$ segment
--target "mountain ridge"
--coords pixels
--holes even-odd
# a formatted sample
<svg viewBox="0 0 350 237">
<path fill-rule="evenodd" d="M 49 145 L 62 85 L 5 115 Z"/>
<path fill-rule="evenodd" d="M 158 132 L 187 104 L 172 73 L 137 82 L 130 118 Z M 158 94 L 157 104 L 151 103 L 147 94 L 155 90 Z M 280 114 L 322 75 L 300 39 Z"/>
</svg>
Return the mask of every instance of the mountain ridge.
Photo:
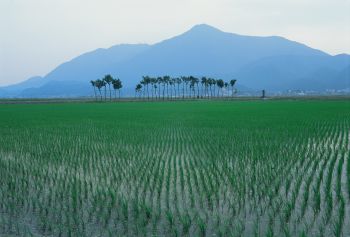
<svg viewBox="0 0 350 237">
<path fill-rule="evenodd" d="M 19 84 L 11 86 L 12 90 L 17 87 L 17 94 L 12 93 L 11 96 L 24 97 L 62 97 L 91 95 L 92 91 L 89 82 L 108 74 L 121 78 L 126 89 L 132 90 L 142 75 L 158 76 L 163 75 L 177 76 L 186 75 L 219 77 L 228 80 L 233 77 L 238 79 L 239 84 L 254 89 L 265 89 L 275 91 L 294 89 L 309 89 L 316 79 L 317 71 L 327 71 L 328 78 L 322 78 L 324 86 L 315 87 L 318 90 L 350 88 L 350 78 L 347 74 L 346 68 L 350 65 L 350 56 L 346 54 L 330 55 L 320 50 L 311 48 L 306 45 L 277 36 L 247 36 L 225 32 L 205 24 L 194 25 L 190 30 L 179 35 L 151 45 L 147 44 L 121 44 L 104 49 L 100 48 L 80 55 L 60 65 L 43 77 L 44 85 L 30 87 L 28 81 L 25 88 L 21 88 Z M 5 96 L 3 90 L 7 91 L 6 87 L 1 87 L 0 96 Z"/>
</svg>

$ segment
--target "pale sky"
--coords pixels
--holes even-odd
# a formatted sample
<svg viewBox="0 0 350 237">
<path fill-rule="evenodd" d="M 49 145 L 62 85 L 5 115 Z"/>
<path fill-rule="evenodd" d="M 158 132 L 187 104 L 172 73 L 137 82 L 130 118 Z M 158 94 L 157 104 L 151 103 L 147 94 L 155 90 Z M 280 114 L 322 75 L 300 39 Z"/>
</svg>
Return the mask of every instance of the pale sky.
<svg viewBox="0 0 350 237">
<path fill-rule="evenodd" d="M 15 83 L 36 75 L 44 76 L 60 64 L 85 52 L 100 48 L 104 48 L 123 43 L 154 43 L 177 35 L 186 31 L 196 24 L 206 23 L 227 32 L 249 35 L 263 36 L 276 35 L 300 42 L 331 54 L 350 53 L 350 0 L 198 0 L 28 0 L 0 0 L 0 86 Z"/>
</svg>

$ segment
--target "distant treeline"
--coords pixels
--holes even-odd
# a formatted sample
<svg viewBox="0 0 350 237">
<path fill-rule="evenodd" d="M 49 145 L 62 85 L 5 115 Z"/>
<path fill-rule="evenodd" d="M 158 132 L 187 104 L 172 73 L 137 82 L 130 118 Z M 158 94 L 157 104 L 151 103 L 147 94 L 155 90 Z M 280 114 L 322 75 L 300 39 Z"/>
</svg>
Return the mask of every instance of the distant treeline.
<svg viewBox="0 0 350 237">
<path fill-rule="evenodd" d="M 187 98 L 208 98 L 224 96 L 233 96 L 237 91 L 234 87 L 237 80 L 233 79 L 227 82 L 221 79 L 217 79 L 205 77 L 199 78 L 192 76 L 185 76 L 173 78 L 169 76 L 155 77 L 143 76 L 141 81 L 135 86 L 135 98 L 152 99 Z M 96 90 L 98 91 L 101 101 L 103 97 L 101 90 L 104 89 L 104 98 L 106 101 L 107 95 L 107 85 L 109 92 L 109 99 L 112 100 L 111 86 L 113 87 L 115 98 L 118 90 L 119 98 L 120 98 L 120 91 L 122 87 L 122 81 L 119 79 L 114 79 L 111 75 L 107 75 L 102 79 L 100 79 L 90 82 L 94 89 L 95 97 L 97 100 L 98 96 Z"/>
<path fill-rule="evenodd" d="M 149 99 L 150 98 L 162 99 L 169 98 L 183 98 L 187 97 L 192 98 L 218 97 L 224 95 L 223 90 L 224 88 L 228 93 L 225 94 L 233 96 L 236 91 L 234 88 L 235 82 L 236 84 L 236 79 L 231 80 L 230 82 L 226 82 L 221 79 L 217 79 L 209 78 L 205 77 L 199 78 L 192 76 L 185 76 L 173 78 L 169 76 L 158 77 L 154 77 L 144 76 L 140 83 L 136 85 L 135 91 L 137 96 Z"/>
<path fill-rule="evenodd" d="M 97 98 L 96 88 L 97 88 L 101 101 L 102 99 L 102 94 L 101 89 L 104 88 L 104 99 L 106 100 L 107 89 L 107 85 L 108 85 L 109 93 L 109 99 L 112 100 L 111 86 L 111 84 L 114 90 L 114 97 L 116 100 L 117 90 L 118 92 L 118 96 L 120 99 L 120 91 L 123 86 L 121 80 L 117 78 L 113 78 L 111 75 L 107 75 L 103 77 L 105 78 L 95 80 L 91 80 L 90 82 L 94 89 L 95 98 L 97 99 L 98 97 Z"/>
</svg>

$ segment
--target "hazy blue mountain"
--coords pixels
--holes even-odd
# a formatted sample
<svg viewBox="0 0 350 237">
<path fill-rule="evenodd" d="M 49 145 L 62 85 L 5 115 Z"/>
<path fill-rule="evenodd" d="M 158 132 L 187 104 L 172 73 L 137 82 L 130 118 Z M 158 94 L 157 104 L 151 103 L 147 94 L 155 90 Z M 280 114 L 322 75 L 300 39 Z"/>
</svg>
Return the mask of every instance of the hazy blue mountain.
<svg viewBox="0 0 350 237">
<path fill-rule="evenodd" d="M 90 83 L 83 83 L 80 81 L 56 80 L 52 80 L 54 81 L 50 81 L 41 87 L 39 88 L 28 88 L 22 91 L 20 95 L 22 96 L 20 97 L 33 97 L 33 95 L 36 97 L 64 97 L 79 96 L 90 95 L 91 93 L 91 88 L 92 90 Z"/>
<path fill-rule="evenodd" d="M 8 97 L 9 96 L 7 91 L 1 88 L 0 89 L 0 97 Z"/>
<path fill-rule="evenodd" d="M 224 32 L 207 25 L 198 25 L 180 35 L 153 45 L 119 45 L 106 49 L 100 49 L 81 55 L 59 66 L 42 79 L 45 83 L 39 86 L 31 86 L 31 82 L 27 80 L 25 89 L 18 84 L 11 87 L 18 91 L 17 96 L 28 97 L 55 97 L 91 95 L 93 90 L 88 81 L 103 77 L 106 73 L 122 79 L 124 86 L 124 94 L 132 94 L 136 83 L 141 79 L 142 75 L 158 76 L 162 75 L 179 76 L 183 75 L 210 76 L 228 80 L 236 77 L 242 88 L 250 88 L 256 90 L 264 89 L 268 90 L 309 89 L 319 90 L 348 88 L 350 78 L 349 72 L 350 62 L 350 56 L 345 54 L 333 56 L 316 49 L 311 48 L 305 45 L 277 36 L 266 37 L 246 36 Z"/>
<path fill-rule="evenodd" d="M 84 82 L 95 79 L 99 78 L 108 73 L 117 65 L 123 62 L 125 62 L 131 59 L 142 52 L 148 49 L 150 46 L 144 44 L 136 45 L 129 45 L 126 44 L 114 46 L 108 49 L 98 49 L 94 51 L 79 56 L 68 62 L 64 63 L 48 74 L 46 77 L 47 78 L 52 81 L 56 80 L 63 81 L 80 81 Z"/>
<path fill-rule="evenodd" d="M 132 62 L 142 69 L 147 70 L 151 73 L 160 70 L 167 72 L 176 73 L 184 71 L 189 73 L 214 74 L 236 70 L 245 65 L 261 58 L 277 55 L 328 55 L 320 51 L 312 49 L 300 44 L 278 37 L 261 37 L 243 36 L 229 33 L 225 33 L 206 25 L 200 25 L 194 27 L 189 31 L 177 37 L 162 42 L 155 45 L 144 54 L 134 59 Z"/>
<path fill-rule="evenodd" d="M 24 81 L 17 84 L 4 87 L 2 87 L 0 92 L 0 96 L 3 94 L 7 96 L 15 96 L 22 92 L 24 90 L 30 88 L 37 88 L 43 86 L 47 81 L 47 79 L 39 76 L 34 76 L 36 77 L 32 77 Z"/>
<path fill-rule="evenodd" d="M 306 56 L 294 55 L 283 55 L 277 56 L 263 58 L 241 68 L 236 73 L 237 77 L 245 79 L 244 84 L 249 87 L 256 88 L 267 88 L 270 90 L 293 89 L 323 90 L 332 88 L 333 89 L 340 89 L 346 87 L 346 82 L 350 83 L 350 77 L 343 77 L 338 80 L 336 80 L 347 65 L 350 65 L 349 58 L 338 58 L 337 56 L 311 55 Z"/>
</svg>

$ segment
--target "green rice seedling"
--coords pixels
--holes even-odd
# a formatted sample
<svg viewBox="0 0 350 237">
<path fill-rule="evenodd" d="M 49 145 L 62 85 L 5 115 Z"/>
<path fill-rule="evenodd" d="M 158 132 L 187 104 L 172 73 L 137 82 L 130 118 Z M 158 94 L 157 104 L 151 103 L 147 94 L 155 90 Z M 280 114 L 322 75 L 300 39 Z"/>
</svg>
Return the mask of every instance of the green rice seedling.
<svg viewBox="0 0 350 237">
<path fill-rule="evenodd" d="M 123 199 L 121 201 L 121 208 L 122 214 L 125 220 L 128 220 L 129 214 L 128 215 L 129 210 L 129 206 L 127 201 Z"/>
<path fill-rule="evenodd" d="M 288 223 L 290 219 L 293 208 L 293 204 L 291 203 L 287 203 L 284 208 L 284 219 L 286 223 Z"/>
<path fill-rule="evenodd" d="M 348 197 L 350 201 L 350 164 L 349 159 L 350 161 L 350 157 L 349 153 L 345 153 L 345 157 L 347 161 L 347 181 Z M 349 144 L 348 145 L 349 147 Z"/>
<path fill-rule="evenodd" d="M 254 223 L 254 237 L 259 237 L 260 235 L 260 229 L 259 218 L 256 218 L 255 222 Z"/>
<path fill-rule="evenodd" d="M 320 225 L 318 229 L 318 235 L 319 237 L 323 237 L 325 232 L 325 227 L 322 225 Z"/>
<path fill-rule="evenodd" d="M 287 198 L 287 194 L 288 195 L 291 184 L 291 180 L 289 177 L 287 180 L 286 178 L 285 191 L 285 195 Z"/>
<path fill-rule="evenodd" d="M 339 201 L 341 198 L 341 179 L 344 160 L 344 157 L 341 157 L 339 160 L 337 168 L 337 175 L 336 192 L 336 196 Z"/>
<path fill-rule="evenodd" d="M 327 164 L 326 159 L 324 159 L 316 182 L 316 186 L 314 187 L 313 188 L 313 198 L 314 196 L 313 205 L 313 210 L 315 215 L 314 216 L 320 212 L 321 206 L 321 195 L 320 191 L 321 183 L 323 179 L 323 176 L 325 168 Z"/>
<path fill-rule="evenodd" d="M 169 224 L 170 228 L 172 228 L 174 224 L 174 220 L 175 222 L 174 217 L 174 216 L 172 212 L 170 211 L 166 211 L 166 218 Z"/>
<path fill-rule="evenodd" d="M 283 225 L 282 228 L 283 235 L 286 237 L 290 237 L 293 235 L 291 233 L 288 225 Z"/>
<path fill-rule="evenodd" d="M 309 194 L 308 187 L 306 187 L 306 189 L 303 194 L 303 198 L 301 208 L 301 218 L 304 217 L 306 211 L 307 205 L 309 198 Z M 307 184 L 306 186 L 308 186 Z"/>
<path fill-rule="evenodd" d="M 197 225 L 199 232 L 199 236 L 203 236 L 203 237 L 207 234 L 206 233 L 207 226 L 204 220 L 199 216 L 197 218 Z"/>
<path fill-rule="evenodd" d="M 169 234 L 197 235 L 201 233 L 196 216 L 200 216 L 205 226 L 205 235 L 210 233 L 226 236 L 239 233 L 242 237 L 250 234 L 284 236 L 288 232 L 297 237 L 304 229 L 306 234 L 312 234 L 323 226 L 326 234 L 344 233 L 350 194 L 348 151 L 350 123 L 347 101 L 280 101 L 272 100 L 265 103 L 258 101 L 230 101 L 159 103 L 115 103 L 105 104 L 85 103 L 0 105 L 0 235 L 26 235 L 22 220 L 35 231 L 32 235 L 75 236 L 131 236 L 162 236 L 169 225 L 166 213 L 171 211 L 173 223 Z M 306 219 L 309 209 L 314 211 L 314 220 L 309 223 Z M 343 224 L 338 216 L 344 211 Z M 249 222 L 255 216 L 261 217 Z"/>
<path fill-rule="evenodd" d="M 192 220 L 190 215 L 187 213 L 185 214 L 180 217 L 180 221 L 182 225 L 182 233 L 185 235 L 189 233 L 190 228 L 192 224 Z"/>
<path fill-rule="evenodd" d="M 302 232 L 301 230 L 300 237 L 307 237 L 307 235 L 304 229 Z"/>
<path fill-rule="evenodd" d="M 274 235 L 274 231 L 272 226 L 270 224 L 267 229 L 266 235 L 264 236 L 269 237 L 273 237 Z"/>
<path fill-rule="evenodd" d="M 140 207 L 138 199 L 137 200 L 136 198 L 132 200 L 132 209 L 134 217 L 137 219 L 139 218 L 140 211 Z"/>
<path fill-rule="evenodd" d="M 157 235 L 158 228 L 157 230 L 158 221 L 160 220 L 160 213 L 158 212 L 154 212 L 154 214 L 152 220 L 152 233 L 153 235 Z"/>
<path fill-rule="evenodd" d="M 333 232 L 336 237 L 338 237 L 342 236 L 342 231 L 344 223 L 345 209 L 345 202 L 343 197 L 341 195 L 339 199 L 338 217 L 333 224 Z"/>
<path fill-rule="evenodd" d="M 321 204 L 321 195 L 319 191 L 319 188 L 318 190 L 315 188 L 313 188 L 313 197 L 314 195 L 313 210 L 315 214 L 316 214 L 320 212 Z"/>
<path fill-rule="evenodd" d="M 147 221 L 151 219 L 152 215 L 152 211 L 151 207 L 144 203 L 142 205 L 143 213 L 144 211 L 145 215 Z"/>
<path fill-rule="evenodd" d="M 173 228 L 171 233 L 173 234 L 170 236 L 178 237 L 179 235 L 179 231 L 175 228 Z"/>
</svg>

